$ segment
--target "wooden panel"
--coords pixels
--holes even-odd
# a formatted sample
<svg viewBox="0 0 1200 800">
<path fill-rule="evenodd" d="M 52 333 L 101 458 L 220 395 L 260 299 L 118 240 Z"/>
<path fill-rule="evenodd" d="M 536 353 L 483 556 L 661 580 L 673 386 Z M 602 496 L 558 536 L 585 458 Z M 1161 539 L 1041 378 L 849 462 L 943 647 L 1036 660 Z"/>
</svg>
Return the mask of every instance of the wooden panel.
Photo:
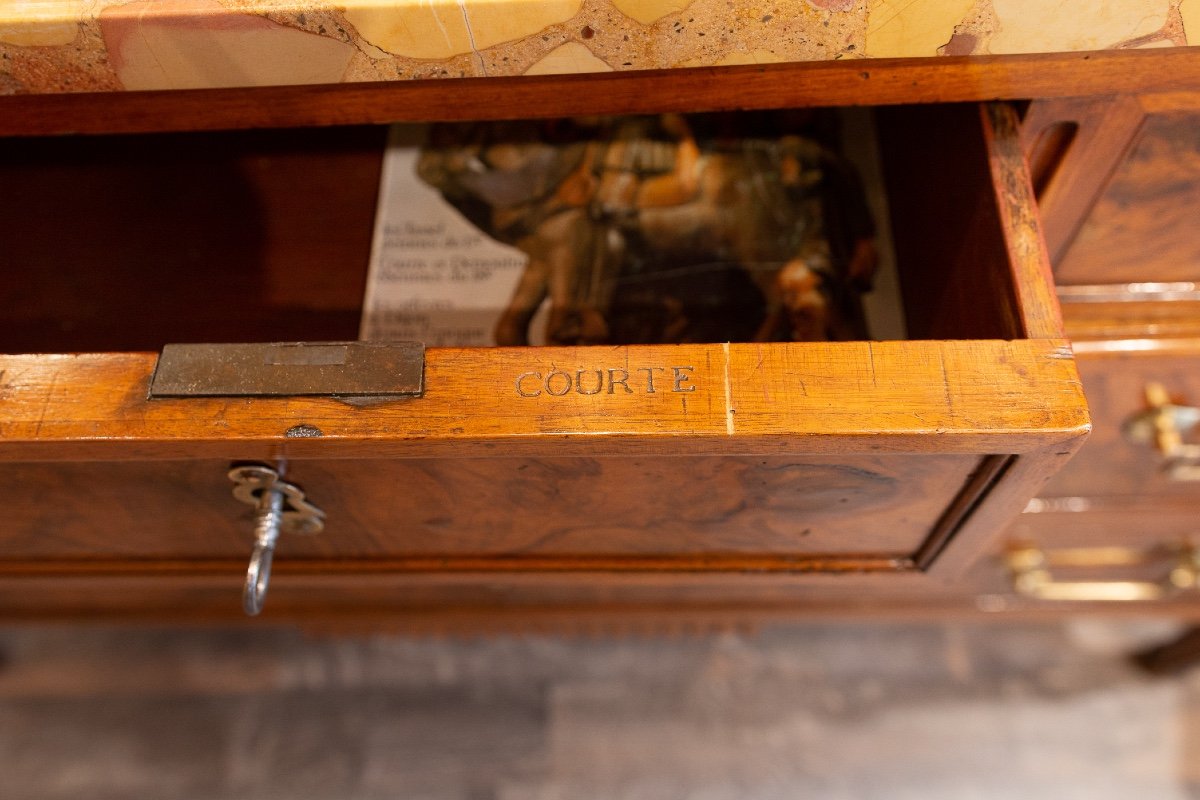
<svg viewBox="0 0 1200 800">
<path fill-rule="evenodd" d="M 1200 61 L 1191 47 L 1167 51 L 1131 49 L 1105 52 L 862 60 L 608 73 L 595 75 L 405 81 L 321 86 L 0 97 L 0 135 L 157 131 L 356 124 L 424 120 L 453 120 L 815 106 L 951 102 L 1194 89 L 1200 81 Z"/>
<path fill-rule="evenodd" d="M 288 474 L 327 515 L 326 530 L 318 536 L 283 536 L 279 559 L 395 557 L 413 558 L 498 557 L 490 569 L 519 568 L 523 560 L 558 558 L 755 555 L 764 559 L 815 556 L 908 558 L 928 538 L 979 459 L 971 456 L 891 456 L 871 457 L 694 457 L 294 461 Z M 253 538 L 248 508 L 231 497 L 227 462 L 185 461 L 72 464 L 0 464 L 0 480 L 21 500 L 10 508 L 0 539 L 4 559 L 79 558 L 237 558 L 247 555 Z"/>
<path fill-rule="evenodd" d="M 1003 338 L 1054 336 L 1062 329 L 1057 304 L 1050 290 L 1050 274 L 1028 176 L 1018 144 L 1015 118 L 1007 107 L 996 105 L 980 110 L 976 105 L 881 109 L 877 114 L 893 219 L 892 230 L 898 260 L 904 267 L 905 314 L 911 338 Z M 981 164 L 989 164 L 989 172 L 978 171 Z M 911 196 L 916 202 L 898 200 Z"/>
<path fill-rule="evenodd" d="M 685 575 L 583 575 L 467 576 L 438 574 L 302 572 L 282 559 L 276 568 L 265 610 L 260 620 L 247 621 L 240 607 L 240 583 L 245 567 L 231 563 L 218 573 L 137 570 L 114 574 L 45 571 L 21 575 L 0 572 L 0 620 L 106 619 L 144 619 L 177 622 L 189 620 L 276 624 L 283 622 L 324 625 L 343 633 L 409 623 L 435 629 L 472 620 L 471 628 L 498 627 L 534 630 L 541 619 L 582 621 L 601 614 L 618 624 L 625 617 L 698 615 L 702 618 L 736 618 L 752 623 L 759 614 L 801 616 L 815 613 L 905 615 L 938 602 L 960 609 L 975 607 L 963 593 L 932 585 L 920 576 L 772 575 L 755 572 L 739 576 Z"/>
<path fill-rule="evenodd" d="M 1095 430 L 1074 461 L 1049 483 L 1043 494 L 1047 497 L 1072 496 L 1172 497 L 1194 499 L 1198 490 L 1195 483 L 1170 481 L 1160 470 L 1161 458 L 1150 445 L 1130 443 L 1121 435 L 1121 424 L 1145 408 L 1144 387 L 1148 382 L 1161 382 L 1175 399 L 1192 404 L 1200 403 L 1200 341 L 1192 340 L 1189 350 L 1182 347 L 1159 351 L 1152 347 L 1112 352 L 1090 352 L 1079 356 L 1079 367 L 1095 423 Z"/>
<path fill-rule="evenodd" d="M 1076 497 L 1049 497 L 1037 500 L 1030 506 L 1036 512 L 1020 514 L 1006 536 L 1013 541 L 1028 541 L 1049 549 L 1060 548 L 1128 547 L 1167 555 L 1168 549 L 1197 538 L 1197 520 L 1194 498 L 1179 496 L 1141 496 L 1129 494 L 1116 494 L 1104 496 Z M 1153 520 L 1153 526 L 1147 526 L 1147 520 Z"/>
<path fill-rule="evenodd" d="M 1088 431 L 1088 419 L 1069 348 L 1059 340 L 836 343 L 765 345 L 714 345 L 466 350 L 432 349 L 427 352 L 425 397 L 360 408 L 324 398 L 146 400 L 155 357 L 147 353 L 0 357 L 0 395 L 6 411 L 0 426 L 0 460 L 77 459 L 343 457 L 632 453 L 651 445 L 658 452 L 757 453 L 761 452 L 856 453 L 899 452 L 1022 453 L 1076 440 Z M 298 425 L 316 429 L 322 435 L 293 438 Z M 591 394 L 597 375 L 604 380 L 604 388 Z"/>
<path fill-rule="evenodd" d="M 349 128 L 315 131 L 0 141 L 0 274 L 10 277 L 0 289 L 0 352 L 62 352 L 157 349 L 169 342 L 341 340 L 357 337 L 385 130 Z"/>
<path fill-rule="evenodd" d="M 309 568 L 280 561 L 263 617 L 247 621 L 240 607 L 241 564 L 229 563 L 219 572 L 184 572 L 157 567 L 88 573 L 49 566 L 39 571 L 14 572 L 0 567 L 0 619 L 5 621 L 128 620 L 179 623 L 296 624 L 341 635 L 396 629 L 429 632 L 535 631 L 613 633 L 661 630 L 661 626 L 703 630 L 715 623 L 742 625 L 820 617 L 912 620 L 930 615 L 949 615 L 983 621 L 1033 615 L 1055 618 L 1087 612 L 1118 616 L 1200 618 L 1200 604 L 1185 596 L 1169 602 L 1096 604 L 1039 602 L 1012 594 L 1004 567 L 997 561 L 982 561 L 969 583 L 952 585 L 917 574 L 892 575 L 682 574 L 673 575 L 541 574 L 494 576 L 394 572 L 338 573 L 325 564 Z"/>
<path fill-rule="evenodd" d="M 1107 340 L 1184 340 L 1200 338 L 1200 299 L 1174 300 L 1155 300 L 1153 295 L 1131 295 L 1121 291 L 1122 287 L 1117 286 L 1114 293 L 1106 297 L 1121 298 L 1102 301 L 1070 302 L 1063 303 L 1064 325 L 1067 336 L 1075 343 L 1076 351 L 1104 346 Z M 1165 341 L 1158 345 L 1146 345 L 1150 347 L 1170 347 Z"/>
<path fill-rule="evenodd" d="M 1137 135 L 1145 117 L 1142 107 L 1134 97 L 1100 96 L 1036 100 L 1030 105 L 1022 125 L 1022 144 L 1031 161 L 1039 208 L 1044 221 L 1045 241 L 1053 264 L 1058 265 L 1100 194 Z"/>
<path fill-rule="evenodd" d="M 1200 111 L 1158 114 L 1147 118 L 1127 158 L 1121 162 L 1056 269 L 1058 281 L 1067 284 L 1101 284 L 1158 281 L 1200 281 L 1200 226 L 1196 222 L 1196 210 L 1200 205 Z"/>
</svg>

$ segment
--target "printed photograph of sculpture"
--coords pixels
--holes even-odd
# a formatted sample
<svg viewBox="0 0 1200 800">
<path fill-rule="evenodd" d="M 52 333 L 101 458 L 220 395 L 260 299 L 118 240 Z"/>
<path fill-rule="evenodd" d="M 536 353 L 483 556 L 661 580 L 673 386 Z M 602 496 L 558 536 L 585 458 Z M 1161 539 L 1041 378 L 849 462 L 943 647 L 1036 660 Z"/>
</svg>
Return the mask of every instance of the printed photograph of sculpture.
<svg viewBox="0 0 1200 800">
<path fill-rule="evenodd" d="M 742 341 L 810 341 L 868 339 L 860 299 L 871 288 L 876 261 L 873 223 L 855 170 L 809 130 L 820 130 L 808 114 L 768 113 L 749 115 L 688 115 L 465 124 L 434 127 L 418 161 L 417 174 L 486 235 L 523 251 L 530 260 L 494 330 L 497 345 L 527 345 L 534 314 L 548 297 L 547 344 L 618 344 Z"/>
</svg>

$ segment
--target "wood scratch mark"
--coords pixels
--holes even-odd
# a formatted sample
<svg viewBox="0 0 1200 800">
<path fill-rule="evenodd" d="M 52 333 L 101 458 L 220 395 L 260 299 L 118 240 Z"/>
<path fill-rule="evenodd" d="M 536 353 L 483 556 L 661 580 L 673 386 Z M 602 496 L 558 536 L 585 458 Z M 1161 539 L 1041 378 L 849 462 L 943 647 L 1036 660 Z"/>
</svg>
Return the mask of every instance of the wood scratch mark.
<svg viewBox="0 0 1200 800">
<path fill-rule="evenodd" d="M 758 362 L 755 369 L 756 375 L 760 382 L 762 389 L 762 398 L 765 403 L 771 402 L 771 385 L 769 380 L 763 380 L 762 369 L 766 359 L 765 351 L 760 344 L 757 349 L 759 356 Z"/>
<path fill-rule="evenodd" d="M 723 344 L 724 356 L 725 397 L 726 401 L 726 422 L 727 434 L 731 436 L 735 435 L 734 410 L 732 404 L 732 398 L 730 372 L 730 344 L 727 342 Z"/>
<path fill-rule="evenodd" d="M 939 352 L 939 365 L 941 372 L 945 400 L 948 411 L 950 411 L 952 417 L 955 416 L 954 411 L 954 396 L 949 383 L 948 373 L 945 362 L 945 357 L 944 353 Z"/>
<path fill-rule="evenodd" d="M 875 357 L 873 349 L 873 343 L 869 341 L 866 343 L 868 351 L 868 365 L 870 372 L 871 385 L 876 388 L 878 387 L 876 370 L 875 365 Z"/>
<path fill-rule="evenodd" d="M 44 420 L 52 402 L 58 376 L 56 371 L 51 374 L 49 385 L 46 390 L 41 408 L 39 412 L 34 434 L 34 438 L 38 438 L 42 429 Z"/>
</svg>

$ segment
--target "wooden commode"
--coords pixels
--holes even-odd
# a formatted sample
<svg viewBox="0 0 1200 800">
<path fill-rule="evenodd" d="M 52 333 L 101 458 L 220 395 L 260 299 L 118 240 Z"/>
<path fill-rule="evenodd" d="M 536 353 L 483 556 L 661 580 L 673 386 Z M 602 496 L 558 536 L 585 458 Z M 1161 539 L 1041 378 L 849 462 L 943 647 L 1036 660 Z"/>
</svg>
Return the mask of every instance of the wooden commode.
<svg viewBox="0 0 1200 800">
<path fill-rule="evenodd" d="M 1195 491 L 1146 444 L 1121 427 L 1147 413 L 1146 385 L 1162 384 L 1171 406 L 1200 398 L 1194 377 L 1200 296 L 1180 262 L 1193 250 L 1184 219 L 1165 218 L 1163 161 L 1180 157 L 1200 80 L 1200 60 L 1186 47 L 1151 52 L 876 59 L 606 73 L 80 94 L 42 91 L 0 98 L 0 172 L 7 191 L 0 223 L 5 318 L 0 331 L 0 480 L 8 498 L 0 534 L 0 619 L 238 619 L 251 550 L 273 575 L 262 619 L 337 626 L 494 627 L 617 625 L 660 619 L 737 622 L 814 613 L 1049 612 L 1113 607 L 1099 598 L 1054 596 L 1045 583 L 1181 583 L 1191 542 Z M 417 349 L 404 358 L 416 377 L 401 394 L 342 388 L 360 378 L 353 361 L 386 122 L 843 106 L 872 104 L 908 335 L 903 341 Z M 251 352 L 247 374 L 286 368 L 325 373 L 319 389 L 151 391 L 164 346 L 179 342 L 276 343 Z M 1133 605 L 1194 614 L 1193 590 L 1179 585 Z M 1096 562 L 1045 567 L 1082 548 L 1109 548 Z M 1146 266 L 1127 266 L 1145 240 Z"/>
</svg>

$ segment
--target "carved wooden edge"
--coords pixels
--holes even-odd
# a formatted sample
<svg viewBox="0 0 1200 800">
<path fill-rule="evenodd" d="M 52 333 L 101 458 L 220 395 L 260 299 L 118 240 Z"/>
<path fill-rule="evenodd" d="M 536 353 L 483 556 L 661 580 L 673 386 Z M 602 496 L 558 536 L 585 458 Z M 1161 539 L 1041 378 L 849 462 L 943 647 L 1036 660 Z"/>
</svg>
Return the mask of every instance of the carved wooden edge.
<svg viewBox="0 0 1200 800">
<path fill-rule="evenodd" d="M 1173 300 L 1146 300 L 1134 297 L 1129 300 L 1110 302 L 1063 302 L 1065 334 L 1072 340 L 1075 353 L 1103 351 L 1107 349 L 1126 352 L 1135 348 L 1147 352 L 1162 350 L 1194 350 L 1200 342 L 1200 302 Z"/>
<path fill-rule="evenodd" d="M 961 580 L 978 561 L 980 554 L 994 552 L 1005 533 L 1006 523 L 1017 518 L 1029 500 L 1075 455 L 1086 440 L 1085 434 L 1071 440 L 1055 443 L 1036 452 L 1024 454 L 1000 461 L 995 459 L 984 463 L 976 478 L 959 497 L 958 503 L 970 503 L 969 508 L 961 510 L 953 504 L 947 514 L 961 513 L 963 518 L 950 537 L 945 537 L 946 546 L 932 536 L 925 547 L 916 554 L 915 565 L 934 578 L 946 580 Z"/>
<path fill-rule="evenodd" d="M 428 350 L 425 397 L 359 408 L 328 398 L 203 398 L 148 400 L 145 394 L 156 362 L 153 354 L 26 355 L 0 357 L 0 460 L 120 460 L 212 457 L 238 459 L 667 453 L 695 454 L 948 452 L 967 453 L 1026 453 L 1085 434 L 1090 424 L 1072 355 L 1065 341 L 1036 339 L 1005 341 L 944 341 Z M 647 370 L 657 377 L 653 392 L 621 385 L 620 378 L 647 380 Z M 569 382 L 582 379 L 587 392 L 563 391 Z M 596 391 L 597 375 L 608 384 Z"/>
<path fill-rule="evenodd" d="M 1186 92 L 1200 85 L 1200 60 L 1194 47 L 1168 50 L 1123 50 L 1102 52 L 855 60 L 620 72 L 600 74 L 426 80 L 306 86 L 9 96 L 0 98 L 0 136 L 231 129 L 386 123 L 408 121 L 535 118 L 604 114 L 714 111 L 761 108 L 932 103 L 1159 92 Z"/>
<path fill-rule="evenodd" d="M 948 563 L 966 566 L 975 562 L 983 544 L 971 529 L 992 530 L 1009 515 L 1015 515 L 1036 486 L 1025 477 L 1031 464 L 1045 462 L 1044 454 L 1021 457 L 1022 468 L 1013 470 L 1019 459 L 1014 456 L 986 456 L 980 460 L 944 513 L 932 525 L 923 542 L 911 553 L 827 553 L 813 554 L 704 552 L 699 554 L 605 556 L 601 555 L 406 555 L 345 559 L 311 558 L 288 560 L 284 574 L 309 575 L 330 573 L 355 574 L 422 574 L 431 572 L 460 575 L 583 574 L 592 576 L 718 574 L 725 576 L 902 573 L 936 570 L 940 576 L 948 574 L 942 559 L 949 553 Z M 243 562 L 211 558 L 191 559 L 60 558 L 31 560 L 18 558 L 0 559 L 0 580 L 15 577 L 219 575 L 238 574 Z M 1060 445 L 1054 454 L 1060 458 L 1068 456 L 1068 445 Z M 1037 475 L 1046 477 L 1057 468 L 1050 466 Z M 1014 479 L 1018 488 L 1013 492 L 1005 483 Z M 1002 488 L 999 502 L 991 496 Z"/>
<path fill-rule="evenodd" d="M 1077 355 L 1085 356 L 1089 361 L 1101 358 L 1127 358 L 1131 356 L 1139 358 L 1147 358 L 1159 356 L 1170 358 L 1200 358 L 1200 334 L 1191 335 L 1159 337 L 1145 337 L 1131 336 L 1119 338 L 1099 338 L 1076 342 L 1074 348 Z"/>
<path fill-rule="evenodd" d="M 7 624 L 67 624 L 100 620 L 110 624 L 302 626 L 315 632 L 341 635 L 393 631 L 414 634 L 487 635 L 578 634 L 582 635 L 699 634 L 825 619 L 908 622 L 924 619 L 968 619 L 973 622 L 1010 622 L 1015 619 L 1058 619 L 1090 612 L 1116 618 L 1136 618 L 1151 614 L 1157 618 L 1200 619 L 1200 605 L 1189 599 L 1112 604 L 1038 601 L 1016 596 L 1007 589 L 1002 568 L 996 567 L 994 580 L 953 585 L 917 573 L 857 580 L 853 576 L 751 577 L 746 584 L 762 589 L 761 596 L 742 592 L 733 598 L 721 595 L 728 582 L 716 576 L 657 577 L 658 599 L 622 600 L 620 594 L 610 595 L 603 577 L 592 583 L 596 595 L 590 600 L 495 602 L 455 602 L 453 583 L 437 601 L 407 599 L 405 590 L 418 575 L 362 575 L 288 576 L 273 585 L 271 604 L 263 616 L 248 621 L 237 602 L 238 576 L 217 581 L 207 576 L 160 575 L 68 577 L 54 576 L 6 577 L 0 581 L 0 622 Z M 706 599 L 674 594 L 672 587 L 712 587 Z M 353 585 L 354 592 L 335 591 Z M 780 584 L 792 584 L 784 593 Z"/>
<path fill-rule="evenodd" d="M 912 559 L 903 555 L 824 554 L 808 556 L 777 554 L 734 554 L 708 553 L 653 556 L 524 556 L 480 555 L 394 556 L 346 559 L 311 558 L 282 560 L 272 567 L 275 574 L 305 576 L 334 574 L 355 575 L 417 575 L 440 573 L 471 581 L 472 576 L 504 574 L 514 579 L 525 575 L 664 576 L 716 574 L 731 577 L 751 575 L 781 575 L 901 573 L 915 570 Z M 158 560 L 135 560 L 115 558 L 41 559 L 32 560 L 0 559 L 0 579 L 19 577 L 134 577 L 180 575 L 220 578 L 244 572 L 244 560 L 216 559 Z"/>
<path fill-rule="evenodd" d="M 1008 104 L 990 103 L 981 107 L 984 134 L 1002 232 L 1014 274 L 1013 281 L 1017 305 L 1025 335 L 1031 338 L 1048 338 L 1062 335 L 1063 323 L 1058 300 L 1055 294 L 1051 263 L 1042 231 L 1042 226 L 1025 156 L 1022 152 L 1021 133 L 1015 110 Z"/>
</svg>

